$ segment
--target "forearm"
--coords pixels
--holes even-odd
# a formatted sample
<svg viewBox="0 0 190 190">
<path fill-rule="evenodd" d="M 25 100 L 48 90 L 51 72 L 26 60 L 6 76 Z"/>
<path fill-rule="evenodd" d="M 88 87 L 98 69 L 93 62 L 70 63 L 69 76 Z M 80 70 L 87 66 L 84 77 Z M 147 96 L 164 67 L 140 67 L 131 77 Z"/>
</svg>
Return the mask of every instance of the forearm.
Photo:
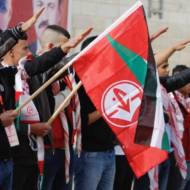
<svg viewBox="0 0 190 190">
<path fill-rule="evenodd" d="M 40 56 L 36 57 L 31 60 L 27 61 L 25 64 L 25 69 L 28 75 L 31 76 L 45 72 L 61 61 L 61 59 L 67 54 L 63 52 L 61 48 L 58 48 L 56 47 L 45 53 Z"/>
<path fill-rule="evenodd" d="M 95 111 L 91 113 L 88 115 L 88 125 L 90 125 L 97 121 L 97 120 L 101 118 L 101 116 L 98 111 Z"/>
<path fill-rule="evenodd" d="M 168 48 L 155 54 L 155 59 L 157 66 L 158 67 L 169 59 L 175 51 L 175 48 L 171 47 L 172 48 Z"/>
<path fill-rule="evenodd" d="M 185 70 L 181 72 L 180 73 L 173 76 L 167 77 L 160 77 L 160 81 L 162 85 L 166 88 L 167 92 L 171 92 L 179 89 L 180 88 L 181 88 L 187 84 L 190 83 L 190 69 L 186 69 L 188 70 Z"/>
<path fill-rule="evenodd" d="M 14 28 L 3 31 L 0 35 L 0 58 L 4 56 L 18 41 L 20 39 L 27 39 L 27 37 L 26 33 L 22 32 L 19 27 L 20 26 L 18 26 L 14 27 Z"/>
</svg>

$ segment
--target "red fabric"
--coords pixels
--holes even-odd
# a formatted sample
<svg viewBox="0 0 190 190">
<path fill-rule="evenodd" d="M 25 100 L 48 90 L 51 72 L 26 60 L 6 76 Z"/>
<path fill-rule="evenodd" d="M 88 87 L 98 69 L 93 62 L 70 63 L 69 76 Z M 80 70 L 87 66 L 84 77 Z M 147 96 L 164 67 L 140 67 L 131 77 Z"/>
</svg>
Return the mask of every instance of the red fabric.
<svg viewBox="0 0 190 190">
<path fill-rule="evenodd" d="M 69 121 L 69 122 L 71 125 L 73 129 L 72 136 L 71 143 L 74 144 L 74 138 L 76 134 L 76 131 L 73 126 L 73 112 L 76 108 L 74 97 L 72 99 L 71 97 L 70 104 L 65 108 L 66 112 L 66 115 Z M 69 78 L 69 76 L 65 76 L 63 79 L 65 83 L 70 90 L 72 90 L 73 86 L 72 88 L 72 84 Z"/>
<path fill-rule="evenodd" d="M 124 123 L 122 119 L 118 118 L 110 119 L 112 122 L 108 121 L 105 115 L 105 111 L 102 106 L 105 102 L 104 98 L 104 93 L 106 93 L 107 89 L 112 88 L 112 84 L 119 84 L 120 81 L 132 81 L 134 85 L 140 86 L 139 82 L 128 66 L 113 48 L 105 36 L 101 39 L 85 53 L 84 53 L 74 62 L 74 67 L 85 88 L 86 91 L 99 112 L 105 119 L 117 137 L 121 144 L 129 163 L 137 177 L 139 177 L 143 175 L 152 168 L 159 164 L 167 158 L 167 152 L 156 148 L 152 148 L 135 144 L 134 139 L 140 109 L 135 111 L 130 122 Z M 111 37 L 122 45 L 128 48 L 136 54 L 147 60 L 149 55 L 148 48 L 148 34 L 146 22 L 143 8 L 141 5 L 138 9 L 116 26 L 108 33 Z M 143 94 L 143 90 L 139 90 L 139 99 L 142 99 Z M 120 123 L 123 127 L 114 125 L 116 122 Z M 126 110 L 130 108 L 126 102 Z M 115 101 L 115 98 L 113 97 L 110 101 Z M 122 96 L 121 92 L 117 92 Z M 115 87 L 116 91 L 117 87 Z"/>
<path fill-rule="evenodd" d="M 52 144 L 54 148 L 64 148 L 64 131 L 62 126 L 61 121 L 59 117 L 59 116 L 53 121 L 52 126 L 52 136 L 53 140 Z"/>
<path fill-rule="evenodd" d="M 179 105 L 184 118 L 184 129 L 182 141 L 184 150 L 185 152 L 185 159 L 189 161 L 190 161 L 190 118 L 189 105 L 187 101 L 183 95 L 178 92 L 174 94 L 175 96 L 175 98 Z"/>
<path fill-rule="evenodd" d="M 190 113 L 185 112 L 183 108 L 182 112 L 184 117 L 184 129 L 183 138 L 182 140 L 185 153 L 186 159 L 186 160 L 190 161 Z"/>
</svg>

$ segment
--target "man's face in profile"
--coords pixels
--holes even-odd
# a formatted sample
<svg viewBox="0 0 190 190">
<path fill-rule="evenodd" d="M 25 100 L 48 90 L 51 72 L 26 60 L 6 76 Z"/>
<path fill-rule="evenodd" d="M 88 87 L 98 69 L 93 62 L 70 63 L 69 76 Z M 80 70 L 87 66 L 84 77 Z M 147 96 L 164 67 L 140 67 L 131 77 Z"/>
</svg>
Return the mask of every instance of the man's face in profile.
<svg viewBox="0 0 190 190">
<path fill-rule="evenodd" d="M 12 12 L 12 0 L 0 0 L 0 29 L 5 30 L 8 26 L 9 22 L 11 18 Z"/>
<path fill-rule="evenodd" d="M 37 21 L 35 25 L 35 27 L 37 38 L 39 38 L 44 30 L 47 26 L 53 24 L 57 24 L 59 21 L 59 2 L 61 0 L 33 0 L 33 12 L 35 12 L 41 8 L 41 7 L 45 7 L 45 9 L 44 11 Z"/>
</svg>

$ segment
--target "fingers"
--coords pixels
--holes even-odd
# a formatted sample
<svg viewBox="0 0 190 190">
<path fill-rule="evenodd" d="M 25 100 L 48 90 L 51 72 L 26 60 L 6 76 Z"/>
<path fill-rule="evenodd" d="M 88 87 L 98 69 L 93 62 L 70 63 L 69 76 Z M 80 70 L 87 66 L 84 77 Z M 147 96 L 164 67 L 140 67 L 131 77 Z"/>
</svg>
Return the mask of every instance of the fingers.
<svg viewBox="0 0 190 190">
<path fill-rule="evenodd" d="M 43 136 L 47 135 L 50 131 L 51 130 L 51 126 L 45 123 L 35 123 L 37 124 L 32 124 L 31 127 L 31 133 L 36 135 L 39 136 Z"/>
<path fill-rule="evenodd" d="M 190 40 L 186 40 L 181 43 L 183 45 L 188 45 L 186 44 L 190 43 Z"/>
<path fill-rule="evenodd" d="M 155 33 L 150 36 L 150 40 L 153 41 L 154 40 L 164 33 L 167 32 L 168 28 L 169 27 L 165 27 L 163 28 L 162 28 Z"/>
<path fill-rule="evenodd" d="M 21 26 L 23 31 L 26 31 L 34 25 L 37 20 L 44 10 L 46 8 L 42 7 L 40 10 L 35 13 L 32 17 L 22 24 L 22 26 Z"/>
<path fill-rule="evenodd" d="M 81 35 L 83 39 L 90 34 L 93 29 L 94 28 L 90 27 L 84 31 Z"/>
<path fill-rule="evenodd" d="M 35 14 L 34 14 L 32 18 L 34 18 L 35 21 L 39 18 L 43 11 L 44 11 L 45 7 L 40 8 Z"/>
<path fill-rule="evenodd" d="M 165 27 L 161 29 L 161 33 L 164 33 L 168 31 L 169 27 Z"/>
<path fill-rule="evenodd" d="M 184 40 L 180 42 L 177 42 L 179 43 L 175 46 L 183 46 L 188 44 L 189 42 L 190 44 L 190 40 L 188 39 L 189 40 Z"/>
<path fill-rule="evenodd" d="M 19 112 L 20 111 L 12 110 L 12 117 L 16 118 L 18 116 Z"/>
<path fill-rule="evenodd" d="M 179 42 L 175 45 L 173 47 L 174 51 L 179 51 L 184 49 L 185 47 L 186 49 L 186 46 L 189 42 L 190 44 L 190 39 L 186 40 Z"/>
<path fill-rule="evenodd" d="M 73 39 L 70 40 L 66 43 L 61 46 L 62 50 L 66 53 L 68 53 L 70 49 L 75 47 L 82 41 L 83 41 L 84 38 L 88 35 L 90 35 L 88 34 L 92 31 L 93 27 L 92 29 L 91 27 L 87 29 L 82 33 L 78 36 Z"/>
<path fill-rule="evenodd" d="M 77 46 L 78 44 L 79 43 L 86 37 L 90 34 L 93 29 L 92 27 L 91 27 L 87 29 L 77 37 Z"/>
<path fill-rule="evenodd" d="M 50 131 L 51 130 L 51 126 L 50 126 L 46 124 L 44 124 L 44 127 L 42 132 L 42 136 L 46 136 Z"/>
</svg>

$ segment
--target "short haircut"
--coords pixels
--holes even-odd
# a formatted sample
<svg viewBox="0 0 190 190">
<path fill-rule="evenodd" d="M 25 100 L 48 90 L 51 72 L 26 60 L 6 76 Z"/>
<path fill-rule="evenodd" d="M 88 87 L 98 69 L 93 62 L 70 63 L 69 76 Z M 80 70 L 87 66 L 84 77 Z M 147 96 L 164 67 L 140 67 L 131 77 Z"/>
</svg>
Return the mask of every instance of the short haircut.
<svg viewBox="0 0 190 190">
<path fill-rule="evenodd" d="M 174 69 L 173 67 L 172 73 L 173 75 L 177 73 L 179 73 L 184 70 L 189 69 L 187 68 L 190 68 L 185 65 L 177 65 Z"/>
<path fill-rule="evenodd" d="M 85 40 L 84 41 L 81 46 L 81 50 L 82 50 L 86 47 L 93 41 L 98 37 L 96 36 L 92 36 L 90 37 L 89 37 Z"/>
<path fill-rule="evenodd" d="M 68 31 L 62 27 L 57 25 L 48 25 L 46 29 L 49 29 L 63 35 L 67 38 L 70 39 L 71 36 L 70 35 Z"/>
</svg>

